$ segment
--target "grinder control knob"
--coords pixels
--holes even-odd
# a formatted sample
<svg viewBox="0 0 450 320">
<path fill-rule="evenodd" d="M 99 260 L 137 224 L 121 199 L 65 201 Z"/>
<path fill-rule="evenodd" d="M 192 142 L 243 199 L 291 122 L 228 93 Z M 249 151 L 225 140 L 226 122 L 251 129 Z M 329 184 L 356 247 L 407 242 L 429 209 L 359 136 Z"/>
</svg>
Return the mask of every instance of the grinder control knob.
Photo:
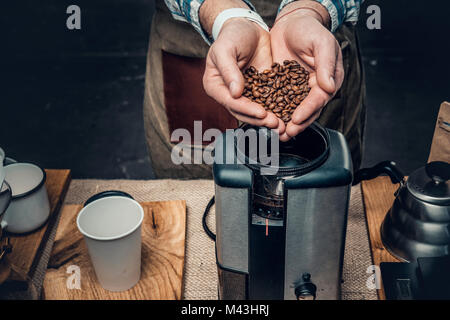
<svg viewBox="0 0 450 320">
<path fill-rule="evenodd" d="M 297 300 L 314 300 L 316 299 L 316 295 L 317 287 L 311 281 L 311 275 L 308 273 L 304 273 L 301 280 L 298 284 L 295 289 L 295 294 L 297 298 Z"/>
</svg>

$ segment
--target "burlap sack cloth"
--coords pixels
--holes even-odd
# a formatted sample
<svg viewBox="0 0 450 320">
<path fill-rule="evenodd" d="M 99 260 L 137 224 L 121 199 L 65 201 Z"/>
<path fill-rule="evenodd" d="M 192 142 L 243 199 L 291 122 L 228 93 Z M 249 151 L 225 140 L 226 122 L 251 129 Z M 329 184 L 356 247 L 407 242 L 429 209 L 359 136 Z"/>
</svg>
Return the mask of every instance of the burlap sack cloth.
<svg viewBox="0 0 450 320">
<path fill-rule="evenodd" d="M 207 203 L 214 193 L 214 183 L 210 180 L 190 180 L 184 181 L 172 180 L 133 181 L 125 180 L 72 180 L 66 199 L 66 204 L 78 204 L 82 203 L 95 193 L 107 190 L 122 190 L 128 192 L 138 201 L 159 201 L 180 199 L 187 201 L 187 227 L 183 299 L 217 299 L 217 271 L 215 257 L 214 242 L 207 237 L 202 227 L 202 216 Z M 360 187 L 355 185 L 352 189 L 349 211 L 343 273 L 342 294 L 342 299 L 377 299 L 376 291 L 368 289 L 367 283 L 371 273 L 365 273 L 372 263 L 371 259 Z M 214 206 L 210 214 L 208 224 L 214 231 Z"/>
</svg>

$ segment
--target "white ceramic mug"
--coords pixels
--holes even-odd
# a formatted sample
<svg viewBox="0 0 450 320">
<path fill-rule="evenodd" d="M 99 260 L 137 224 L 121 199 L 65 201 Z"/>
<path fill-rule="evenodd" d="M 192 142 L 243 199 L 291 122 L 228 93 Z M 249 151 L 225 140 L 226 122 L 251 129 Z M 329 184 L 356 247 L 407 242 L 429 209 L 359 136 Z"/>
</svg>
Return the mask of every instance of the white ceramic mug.
<svg viewBox="0 0 450 320">
<path fill-rule="evenodd" d="M 4 166 L 3 162 L 5 157 L 5 153 L 4 153 L 3 149 L 0 148 L 0 189 L 3 188 L 3 184 L 5 176 Z M 2 213 L 4 212 L 0 212 L 0 214 Z"/>
<path fill-rule="evenodd" d="M 12 199 L 5 213 L 1 222 L 1 228 L 13 233 L 27 233 L 35 230 L 42 226 L 47 220 L 50 214 L 50 206 L 47 191 L 45 186 L 46 174 L 44 170 L 34 164 L 26 163 L 14 163 L 4 167 L 5 176 L 5 180 L 10 186 L 12 193 Z"/>
<path fill-rule="evenodd" d="M 13 164 L 11 163 L 16 163 L 17 161 L 11 158 L 7 157 L 3 149 L 1 147 L 0 150 L 0 163 L 4 165 Z M 1 181 L 1 174 L 0 176 L 0 183 Z"/>
<path fill-rule="evenodd" d="M 77 219 L 77 224 L 79 231 L 83 234 L 95 272 L 101 286 L 105 289 L 111 291 L 124 291 L 130 289 L 139 281 L 141 272 L 141 227 L 144 216 L 144 211 L 141 205 L 134 200 L 123 196 L 111 196 L 98 199 L 86 205 L 79 213 Z"/>
</svg>

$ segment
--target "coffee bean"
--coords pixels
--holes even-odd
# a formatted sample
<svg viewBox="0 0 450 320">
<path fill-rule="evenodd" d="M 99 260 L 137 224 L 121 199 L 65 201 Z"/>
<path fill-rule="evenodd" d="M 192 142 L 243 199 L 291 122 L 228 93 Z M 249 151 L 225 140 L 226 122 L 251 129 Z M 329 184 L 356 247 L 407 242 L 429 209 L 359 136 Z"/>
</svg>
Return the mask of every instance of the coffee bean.
<svg viewBox="0 0 450 320">
<path fill-rule="evenodd" d="M 283 101 L 284 99 L 284 97 L 282 96 L 278 96 L 275 101 L 277 102 L 275 103 L 279 103 Z"/>
<path fill-rule="evenodd" d="M 285 60 L 282 64 L 278 63 L 273 63 L 270 69 L 265 70 L 260 73 L 255 67 L 251 66 L 243 72 L 245 82 L 243 95 L 253 101 L 262 105 L 267 110 L 272 112 L 286 123 L 291 120 L 291 115 L 306 97 L 310 90 L 308 85 L 309 79 L 309 72 L 300 65 L 297 61 L 291 60 Z"/>
</svg>

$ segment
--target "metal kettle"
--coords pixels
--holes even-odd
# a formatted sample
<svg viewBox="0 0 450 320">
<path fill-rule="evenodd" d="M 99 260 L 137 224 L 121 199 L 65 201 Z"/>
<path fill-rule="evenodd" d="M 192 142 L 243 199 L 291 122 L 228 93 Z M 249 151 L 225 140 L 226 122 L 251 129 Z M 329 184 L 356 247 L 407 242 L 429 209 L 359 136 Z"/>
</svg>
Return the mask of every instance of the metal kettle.
<svg viewBox="0 0 450 320">
<path fill-rule="evenodd" d="M 435 257 L 450 255 L 450 164 L 446 162 L 432 162 L 416 170 L 405 180 L 404 176 L 394 162 L 386 161 L 371 168 L 363 169 L 355 173 L 354 185 L 363 180 L 373 179 L 383 173 L 388 174 L 392 182 L 400 185 L 395 194 L 396 198 L 393 205 L 386 215 L 380 230 L 383 244 L 390 253 L 399 259 L 408 262 L 414 261 L 420 257 Z"/>
</svg>

